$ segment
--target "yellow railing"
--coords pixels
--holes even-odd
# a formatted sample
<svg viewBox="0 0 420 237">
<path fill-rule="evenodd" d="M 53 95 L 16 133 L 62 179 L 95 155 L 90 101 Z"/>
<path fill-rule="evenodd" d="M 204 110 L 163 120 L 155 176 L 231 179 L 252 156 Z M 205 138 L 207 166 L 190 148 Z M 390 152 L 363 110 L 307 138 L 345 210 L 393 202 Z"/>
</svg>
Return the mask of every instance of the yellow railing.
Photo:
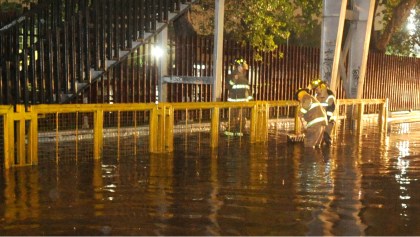
<svg viewBox="0 0 420 237">
<path fill-rule="evenodd" d="M 83 145 L 91 146 L 88 142 L 79 142 L 87 137 L 94 142 L 89 149 L 94 159 L 99 159 L 103 156 L 104 140 L 104 129 L 115 131 L 117 139 L 117 145 L 121 143 L 120 138 L 126 133 L 136 139 L 142 134 L 140 128 L 146 131 L 149 152 L 156 153 L 172 152 L 174 148 L 174 128 L 176 121 L 175 114 L 182 112 L 185 116 L 185 121 L 188 121 L 188 111 L 198 111 L 199 122 L 204 110 L 209 127 L 210 147 L 218 147 L 221 118 L 227 118 L 221 113 L 234 108 L 242 108 L 249 111 L 249 141 L 253 143 L 264 142 L 268 141 L 269 125 L 269 120 L 279 118 L 280 108 L 286 109 L 281 116 L 294 119 L 294 132 L 300 131 L 300 122 L 297 122 L 296 109 L 298 102 L 294 101 L 254 101 L 240 103 L 218 102 L 194 103 L 124 104 L 83 104 L 61 105 L 34 105 L 26 108 L 20 105 L 14 106 L 0 106 L 0 115 L 3 119 L 3 150 L 2 154 L 3 167 L 7 169 L 11 167 L 38 164 L 39 146 L 51 146 L 55 144 L 51 149 L 55 150 L 55 157 L 59 157 L 60 142 L 68 133 L 76 148 L 68 148 L 78 150 Z M 386 131 L 387 115 L 387 100 L 337 100 L 337 113 L 339 117 L 343 106 L 356 106 L 357 115 L 352 118 L 358 121 L 362 120 L 365 105 L 379 105 L 378 120 L 382 131 Z M 49 137 L 50 135 L 52 141 L 51 145 L 39 144 Z M 362 128 L 362 123 L 358 122 L 358 129 Z"/>
<path fill-rule="evenodd" d="M 379 128 L 381 132 L 387 131 L 388 121 L 388 99 L 341 99 L 336 101 L 336 110 L 335 112 L 337 116 L 340 116 L 341 114 L 345 114 L 345 116 L 351 116 L 351 120 L 352 119 L 357 122 L 357 131 L 360 132 L 363 126 L 363 117 L 365 113 L 365 106 L 375 106 L 373 109 L 373 114 L 377 114 Z M 347 113 L 346 109 L 344 109 L 344 113 L 340 110 L 340 106 L 345 108 L 349 107 L 353 110 L 349 112 L 351 113 Z"/>
</svg>

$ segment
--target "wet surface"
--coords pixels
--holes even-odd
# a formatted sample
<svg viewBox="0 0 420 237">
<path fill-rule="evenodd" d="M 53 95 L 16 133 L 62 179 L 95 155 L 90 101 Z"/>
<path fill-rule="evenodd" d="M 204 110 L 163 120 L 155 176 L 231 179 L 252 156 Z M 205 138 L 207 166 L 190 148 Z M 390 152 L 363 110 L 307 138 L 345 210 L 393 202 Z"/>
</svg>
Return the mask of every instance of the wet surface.
<svg viewBox="0 0 420 237">
<path fill-rule="evenodd" d="M 155 155 L 140 151 L 135 155 L 126 154 L 117 156 L 108 151 L 101 162 L 85 160 L 59 162 L 41 162 L 39 166 L 19 168 L 1 171 L 0 190 L 0 235 L 7 235 L 420 235 L 420 123 L 408 123 L 391 126 L 389 136 L 381 136 L 375 129 L 367 127 L 360 136 L 347 130 L 339 132 L 333 146 L 315 150 L 303 148 L 302 143 L 287 143 L 284 134 L 271 134 L 268 144 L 249 144 L 245 138 L 222 139 L 218 150 L 209 149 L 204 135 L 176 136 L 174 154 Z"/>
</svg>

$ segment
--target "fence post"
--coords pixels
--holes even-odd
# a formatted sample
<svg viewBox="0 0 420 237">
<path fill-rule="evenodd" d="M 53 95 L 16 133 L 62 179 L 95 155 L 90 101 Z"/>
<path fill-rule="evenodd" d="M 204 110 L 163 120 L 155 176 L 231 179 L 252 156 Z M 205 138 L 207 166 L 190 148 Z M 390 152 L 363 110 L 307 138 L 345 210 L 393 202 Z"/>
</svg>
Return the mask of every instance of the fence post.
<svg viewBox="0 0 420 237">
<path fill-rule="evenodd" d="M 211 138 L 210 145 L 213 149 L 214 148 L 218 146 L 219 130 L 219 122 L 220 110 L 218 107 L 214 107 L 213 110 L 211 121 Z"/>
<path fill-rule="evenodd" d="M 164 127 L 161 127 L 165 130 L 161 132 L 165 135 L 164 140 L 165 142 L 162 151 L 167 152 L 171 152 L 173 151 L 174 123 L 174 108 L 171 106 L 165 106 L 164 123 Z"/>
<path fill-rule="evenodd" d="M 28 155 L 29 155 L 31 162 L 32 165 L 37 165 L 38 163 L 38 115 L 35 110 L 34 112 L 33 110 L 33 106 L 29 106 L 27 111 L 31 112 L 30 127 L 28 135 L 29 149 Z"/>
<path fill-rule="evenodd" d="M 268 103 L 260 104 L 257 103 L 252 109 L 251 114 L 250 138 L 250 143 L 262 142 L 266 142 L 268 137 L 268 115 L 269 109 L 268 111 L 269 106 Z M 257 128 L 258 125 L 258 130 Z"/>
<path fill-rule="evenodd" d="M 385 99 L 383 103 L 381 105 L 380 110 L 378 116 L 378 123 L 380 127 L 380 132 L 382 133 L 387 131 L 388 115 L 388 99 Z"/>
<path fill-rule="evenodd" d="M 158 106 L 154 108 L 151 112 L 149 128 L 150 128 L 149 141 L 149 150 L 154 153 L 171 152 L 173 151 L 173 134 L 174 118 L 173 107 L 171 106 L 159 104 Z"/>
<path fill-rule="evenodd" d="M 266 142 L 268 139 L 268 122 L 269 114 L 268 116 L 269 110 L 268 102 L 260 105 L 259 114 L 259 120 L 260 127 L 259 131 L 260 131 L 258 139 L 259 142 Z"/>
<path fill-rule="evenodd" d="M 302 126 L 301 118 L 299 117 L 300 109 L 300 105 L 296 106 L 296 107 L 294 119 L 294 130 L 295 134 L 301 134 Z"/>
<path fill-rule="evenodd" d="M 357 126 L 357 132 L 360 133 L 362 132 L 363 124 L 364 105 L 364 104 L 363 100 L 359 105 L 357 111 L 357 121 L 358 119 Z"/>
<path fill-rule="evenodd" d="M 255 143 L 257 139 L 257 131 L 256 127 L 258 123 L 258 104 L 256 104 L 252 107 L 251 112 L 250 130 L 250 141 L 251 143 Z"/>
<path fill-rule="evenodd" d="M 335 102 L 335 109 L 333 115 L 335 119 L 335 123 L 333 127 L 331 136 L 334 137 L 336 135 L 337 131 L 337 127 L 339 126 L 340 112 L 340 102 L 341 101 L 337 100 Z"/>
<path fill-rule="evenodd" d="M 150 111 L 149 126 L 149 151 L 153 153 L 156 152 L 157 152 L 157 139 L 158 133 L 157 129 L 158 125 L 158 110 L 159 110 L 158 106 L 156 106 Z"/>
<path fill-rule="evenodd" d="M 7 112 L 4 116 L 3 122 L 4 132 L 4 167 L 5 169 L 9 169 L 14 160 L 14 127 L 13 108 L 11 105 Z"/>
<path fill-rule="evenodd" d="M 16 142 L 16 146 L 17 152 L 16 150 L 17 158 L 17 165 L 23 165 L 25 164 L 26 156 L 25 147 L 26 143 L 25 130 L 25 122 L 24 116 L 20 116 L 24 113 L 25 109 L 23 105 L 16 105 L 16 110 L 17 116 L 15 116 L 16 127 L 15 130 L 15 136 L 16 134 L 15 140 L 11 140 Z"/>
<path fill-rule="evenodd" d="M 97 160 L 101 158 L 103 149 L 103 110 L 101 109 L 99 109 L 94 112 L 94 159 Z"/>
</svg>

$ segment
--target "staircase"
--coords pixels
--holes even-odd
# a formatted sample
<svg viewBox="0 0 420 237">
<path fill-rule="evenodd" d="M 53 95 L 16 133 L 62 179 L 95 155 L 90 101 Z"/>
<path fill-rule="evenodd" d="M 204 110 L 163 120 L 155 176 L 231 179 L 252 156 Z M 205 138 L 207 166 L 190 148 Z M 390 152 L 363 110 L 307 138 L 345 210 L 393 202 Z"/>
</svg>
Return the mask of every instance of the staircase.
<svg viewBox="0 0 420 237">
<path fill-rule="evenodd" d="M 39 0 L 31 5 L 19 18 L 0 25 L 0 104 L 41 104 L 70 103 L 76 98 L 83 95 L 85 91 L 89 90 L 96 81 L 106 79 L 105 73 L 128 58 L 130 54 L 149 41 L 172 21 L 185 12 L 194 0 L 73 0 Z"/>
</svg>

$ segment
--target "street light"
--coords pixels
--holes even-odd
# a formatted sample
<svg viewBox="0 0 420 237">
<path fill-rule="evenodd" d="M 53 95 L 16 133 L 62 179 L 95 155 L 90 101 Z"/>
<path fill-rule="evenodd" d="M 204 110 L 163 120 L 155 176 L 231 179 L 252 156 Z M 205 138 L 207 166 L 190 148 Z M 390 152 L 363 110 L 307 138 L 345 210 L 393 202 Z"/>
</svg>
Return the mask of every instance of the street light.
<svg viewBox="0 0 420 237">
<path fill-rule="evenodd" d="M 163 49 L 159 46 L 152 46 L 151 52 L 152 56 L 156 58 L 156 59 L 160 59 L 162 57 L 164 53 Z"/>
</svg>

